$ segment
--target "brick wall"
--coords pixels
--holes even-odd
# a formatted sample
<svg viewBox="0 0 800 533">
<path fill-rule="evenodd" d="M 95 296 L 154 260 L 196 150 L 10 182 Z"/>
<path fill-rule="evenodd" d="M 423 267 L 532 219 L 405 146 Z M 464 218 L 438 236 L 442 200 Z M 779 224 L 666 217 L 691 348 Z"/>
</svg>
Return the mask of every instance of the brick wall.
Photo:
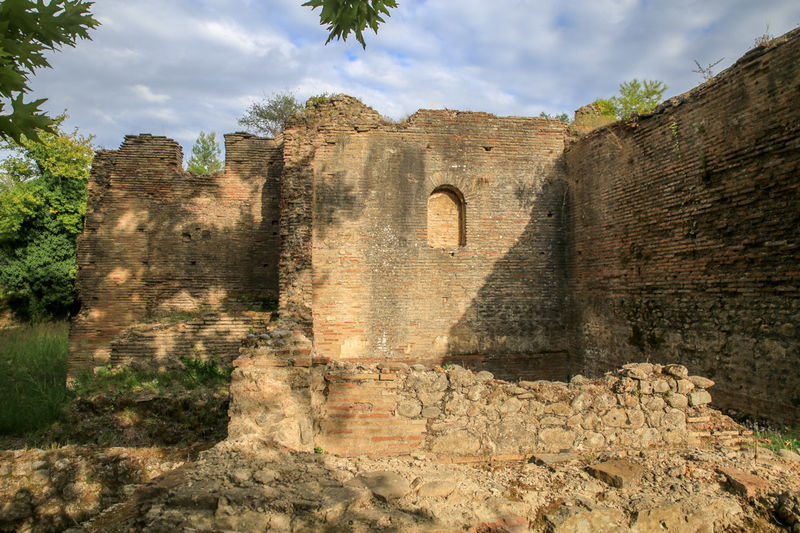
<svg viewBox="0 0 800 533">
<path fill-rule="evenodd" d="M 499 118 L 488 114 L 447 111 L 420 111 L 403 124 L 381 124 L 379 115 L 351 98 L 337 97 L 286 131 L 284 191 L 300 191 L 306 198 L 313 183 L 313 205 L 299 203 L 283 232 L 293 240 L 304 234 L 302 243 L 285 242 L 284 254 L 302 257 L 302 269 L 296 259 L 285 263 L 286 288 L 302 284 L 306 299 L 311 285 L 311 301 L 303 300 L 301 308 L 313 307 L 313 337 L 316 353 L 336 359 L 469 360 L 503 374 L 506 355 L 516 356 L 520 363 L 515 369 L 524 377 L 541 377 L 559 368 L 559 379 L 566 379 L 566 332 L 564 325 L 563 207 L 565 200 L 565 185 L 559 160 L 565 136 L 565 125 L 557 121 L 534 118 Z M 455 244 L 437 241 L 431 246 L 428 237 L 430 198 L 442 186 L 452 187 L 454 197 L 463 196 L 464 228 L 457 218 L 452 222 Z M 304 171 L 295 177 L 287 171 L 303 165 Z M 283 207 L 291 208 L 294 198 L 284 198 Z M 436 212 L 429 223 L 441 225 Z M 451 205 L 448 212 L 457 216 L 458 209 Z M 465 233 L 459 246 L 459 230 Z M 491 353 L 497 357 L 475 357 Z"/>
<path fill-rule="evenodd" d="M 70 368 L 111 362 L 111 344 L 131 323 L 169 314 L 174 311 L 227 311 L 234 313 L 208 327 L 217 334 L 238 333 L 249 318 L 236 319 L 236 313 L 252 309 L 277 298 L 278 224 L 279 181 L 282 163 L 280 143 L 243 134 L 226 135 L 226 172 L 205 176 L 183 172 L 181 147 L 170 139 L 145 135 L 127 137 L 119 150 L 98 152 L 89 185 L 90 195 L 83 235 L 79 237 L 77 251 L 77 284 L 82 306 L 72 325 L 70 337 Z M 156 357 L 161 352 L 155 340 L 149 350 L 140 343 L 116 343 L 114 360 Z M 167 356 L 192 355 L 192 349 L 172 351 Z"/>
<path fill-rule="evenodd" d="M 800 420 L 800 345 L 798 333 L 800 326 L 800 117 L 800 32 L 795 30 L 769 46 L 752 50 L 727 71 L 692 91 L 663 104 L 650 116 L 595 131 L 566 150 L 566 162 L 571 192 L 569 222 L 571 234 L 568 253 L 575 332 L 573 351 L 583 356 L 585 370 L 593 375 L 630 361 L 679 361 L 694 372 L 717 380 L 715 403 L 776 419 Z"/>
</svg>

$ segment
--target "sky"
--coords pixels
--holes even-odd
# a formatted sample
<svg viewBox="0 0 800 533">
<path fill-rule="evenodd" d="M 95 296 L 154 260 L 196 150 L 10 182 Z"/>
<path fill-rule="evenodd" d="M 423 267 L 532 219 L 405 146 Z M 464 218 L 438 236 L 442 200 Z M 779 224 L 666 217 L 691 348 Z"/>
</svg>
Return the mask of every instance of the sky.
<svg viewBox="0 0 800 533">
<path fill-rule="evenodd" d="M 31 99 L 48 98 L 44 108 L 53 115 L 68 110 L 67 128 L 94 135 L 97 147 L 116 149 L 126 134 L 149 133 L 171 137 L 182 144 L 186 160 L 200 131 L 221 134 L 244 130 L 237 122 L 249 104 L 288 89 L 301 101 L 321 93 L 354 95 L 388 118 L 399 120 L 421 108 L 484 111 L 500 115 L 536 116 L 540 113 L 570 113 L 595 99 L 615 95 L 620 83 L 633 78 L 663 80 L 668 87 L 665 98 L 686 92 L 703 81 L 694 60 L 705 66 L 722 59 L 713 72 L 721 72 L 753 46 L 756 38 L 766 33 L 776 37 L 800 25 L 800 3 L 796 0 L 490 0 L 401 0 L 377 34 L 366 33 L 366 50 L 352 38 L 325 44 L 327 30 L 319 24 L 318 12 L 302 6 L 302 0 L 97 0 L 92 9 L 101 25 L 74 48 L 63 48 L 49 56 L 53 68 L 38 71 L 31 81 Z"/>
</svg>

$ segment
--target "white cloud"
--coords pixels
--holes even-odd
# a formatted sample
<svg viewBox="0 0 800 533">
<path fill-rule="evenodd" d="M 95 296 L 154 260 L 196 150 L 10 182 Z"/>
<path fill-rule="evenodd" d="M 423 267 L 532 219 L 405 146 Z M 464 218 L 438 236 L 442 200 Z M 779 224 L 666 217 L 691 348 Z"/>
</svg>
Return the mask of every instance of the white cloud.
<svg viewBox="0 0 800 533">
<path fill-rule="evenodd" d="M 613 95 L 620 82 L 633 77 L 663 79 L 675 95 L 700 82 L 693 60 L 706 64 L 725 56 L 720 70 L 745 52 L 768 23 L 776 36 L 800 24 L 800 4 L 787 0 L 723 0 L 654 2 L 641 0 L 575 0 L 571 2 L 534 2 L 530 0 L 461 0 L 455 3 L 436 0 L 404 0 L 375 36 L 369 31 L 366 51 L 352 39 L 323 45 L 328 33 L 319 24 L 319 12 L 302 7 L 300 0 L 138 0 L 134 2 L 96 2 L 93 7 L 103 24 L 75 48 L 66 48 L 49 56 L 54 68 L 37 73 L 32 82 L 33 97 L 48 97 L 47 110 L 57 113 L 67 108 L 70 114 L 68 127 L 79 126 L 82 132 L 96 134 L 100 144 L 116 147 L 127 133 L 149 132 L 176 137 L 188 152 L 198 131 L 224 133 L 241 129 L 236 120 L 251 101 L 290 88 L 301 100 L 324 92 L 353 94 L 383 114 L 398 118 L 422 108 L 473 109 L 504 115 L 570 112 L 597 97 Z"/>
<path fill-rule="evenodd" d="M 277 50 L 282 54 L 288 56 L 294 48 L 285 38 L 264 32 L 260 33 L 251 33 L 236 23 L 215 21 L 205 21 L 200 24 L 200 32 L 205 38 L 244 54 L 260 57 L 267 55 L 270 51 Z"/>
<path fill-rule="evenodd" d="M 142 100 L 149 103 L 163 103 L 171 99 L 170 95 L 165 94 L 157 94 L 152 91 L 150 87 L 140 84 L 138 84 L 131 87 L 132 92 Z"/>
</svg>

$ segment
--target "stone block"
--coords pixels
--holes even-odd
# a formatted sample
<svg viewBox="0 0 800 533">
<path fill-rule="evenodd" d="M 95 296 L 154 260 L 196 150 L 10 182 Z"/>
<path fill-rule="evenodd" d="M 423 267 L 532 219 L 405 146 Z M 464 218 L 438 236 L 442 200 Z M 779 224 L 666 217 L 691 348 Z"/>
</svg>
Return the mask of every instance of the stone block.
<svg viewBox="0 0 800 533">
<path fill-rule="evenodd" d="M 653 382 L 653 392 L 655 393 L 662 394 L 670 391 L 670 387 L 667 381 L 662 379 L 660 379 Z"/>
<path fill-rule="evenodd" d="M 602 416 L 602 421 L 605 426 L 613 428 L 622 427 L 627 424 L 627 414 L 624 409 L 616 408 L 609 410 L 609 412 Z"/>
<path fill-rule="evenodd" d="M 685 366 L 678 364 L 669 364 L 662 369 L 662 373 L 667 374 L 673 376 L 677 378 L 687 378 L 689 374 L 688 370 Z"/>
<path fill-rule="evenodd" d="M 680 394 L 686 394 L 694 389 L 695 385 L 688 379 L 677 379 L 677 392 Z"/>
<path fill-rule="evenodd" d="M 445 498 L 451 494 L 456 487 L 455 483 L 444 480 L 437 480 L 424 483 L 417 488 L 417 495 L 421 498 Z"/>
<path fill-rule="evenodd" d="M 688 399 L 686 395 L 677 393 L 675 393 L 666 397 L 666 403 L 673 408 L 684 409 L 688 406 Z"/>
<path fill-rule="evenodd" d="M 378 499 L 387 502 L 401 498 L 410 492 L 411 488 L 407 480 L 402 476 L 394 472 L 386 471 L 377 471 L 361 475 L 358 479 L 366 485 Z"/>
<path fill-rule="evenodd" d="M 623 459 L 613 459 L 605 462 L 590 466 L 587 471 L 594 477 L 614 487 L 622 489 L 627 489 L 637 484 L 641 478 L 644 472 L 644 468 L 640 465 L 631 461 Z"/>
<path fill-rule="evenodd" d="M 727 478 L 729 485 L 733 492 L 749 499 L 754 498 L 761 493 L 766 491 L 769 487 L 769 482 L 750 473 L 734 468 L 722 468 L 718 470 Z"/>
<path fill-rule="evenodd" d="M 439 417 L 442 413 L 441 409 L 435 406 L 425 406 L 421 412 L 421 416 L 425 418 L 435 418 Z"/>
<path fill-rule="evenodd" d="M 705 390 L 700 390 L 690 393 L 689 398 L 689 404 L 694 407 L 705 405 L 711 403 L 712 399 L 710 394 Z"/>
<path fill-rule="evenodd" d="M 462 430 L 457 430 L 436 438 L 432 444 L 431 448 L 434 453 L 445 455 L 471 455 L 477 453 L 480 448 L 480 440 L 470 433 Z"/>
<path fill-rule="evenodd" d="M 419 415 L 422 409 L 420 402 L 416 400 L 406 400 L 399 403 L 396 410 L 397 414 L 401 416 L 409 418 L 413 418 Z"/>
<path fill-rule="evenodd" d="M 558 451 L 572 449 L 576 435 L 573 431 L 560 428 L 548 427 L 539 431 L 539 441 L 544 445 L 546 450 L 551 451 Z"/>
<path fill-rule="evenodd" d="M 800 454 L 799 454 L 787 449 L 782 449 L 777 452 L 777 455 L 789 461 L 796 463 L 800 463 Z"/>
<path fill-rule="evenodd" d="M 563 504 L 553 512 L 546 514 L 544 518 L 548 532 L 557 533 L 616 533 L 624 530 L 626 523 L 625 514 L 619 510 L 602 508 L 588 509 L 581 505 L 575 505 Z"/>
</svg>

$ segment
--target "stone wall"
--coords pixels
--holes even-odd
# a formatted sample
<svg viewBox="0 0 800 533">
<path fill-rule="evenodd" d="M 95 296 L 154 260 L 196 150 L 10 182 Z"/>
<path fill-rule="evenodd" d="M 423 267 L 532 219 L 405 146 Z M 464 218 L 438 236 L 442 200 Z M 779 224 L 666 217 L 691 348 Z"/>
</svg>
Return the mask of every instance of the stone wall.
<svg viewBox="0 0 800 533">
<path fill-rule="evenodd" d="M 728 70 L 690 92 L 664 103 L 651 115 L 597 130 L 566 149 L 567 174 L 570 180 L 570 243 L 568 253 L 572 297 L 568 307 L 575 313 L 573 351 L 584 359 L 584 371 L 595 375 L 630 361 L 679 362 L 695 373 L 710 376 L 717 382 L 715 403 L 773 419 L 800 420 L 800 335 L 800 233 L 800 107 L 800 31 L 795 30 L 766 47 L 753 49 Z"/>
<path fill-rule="evenodd" d="M 378 114 L 350 97 L 335 97 L 290 123 L 285 135 L 285 159 L 283 217 L 282 305 L 286 314 L 304 317 L 318 355 L 343 360 L 459 361 L 509 376 L 567 378 L 567 335 L 564 318 L 563 208 L 567 192 L 559 159 L 564 143 L 566 125 L 558 121 L 534 118 L 499 118 L 489 114 L 446 111 L 420 111 L 403 124 L 383 124 Z M 507 356 L 518 363 L 507 367 Z"/>
<path fill-rule="evenodd" d="M 199 175 L 183 172 L 181 147 L 173 140 L 148 135 L 128 136 L 118 151 L 100 151 L 95 158 L 89 186 L 90 195 L 84 229 L 77 246 L 77 284 L 82 308 L 72 325 L 70 337 L 70 369 L 112 362 L 112 343 L 133 323 L 158 319 L 180 318 L 180 313 L 222 311 L 229 313 L 224 320 L 209 320 L 208 327 L 188 326 L 197 336 L 242 335 L 251 324 L 240 312 L 262 308 L 277 299 L 278 225 L 279 184 L 282 163 L 280 142 L 244 134 L 226 135 L 226 171 L 212 175 Z M 203 343 L 192 342 L 186 349 L 164 350 L 164 340 L 152 334 L 149 342 L 127 343 L 118 339 L 113 346 L 113 362 L 193 355 L 193 348 L 199 346 L 201 355 L 213 355 L 213 349 L 205 349 Z M 237 353 L 239 341 L 232 341 L 233 353 L 217 355 L 231 358 Z"/>
<path fill-rule="evenodd" d="M 256 337 L 235 364 L 230 415 L 229 437 L 233 438 L 255 434 L 291 449 L 309 451 L 314 448 L 344 456 L 424 453 L 444 461 L 518 460 L 539 453 L 593 453 L 654 448 L 686 447 L 712 435 L 733 444 L 740 438 L 740 427 L 708 406 L 712 399 L 707 389 L 715 382 L 699 376 L 691 376 L 683 365 L 630 364 L 595 381 L 576 375 L 570 383 L 524 380 L 514 383 L 497 379 L 488 371 L 473 372 L 460 366 L 430 367 L 393 362 L 375 364 L 328 362 L 312 355 L 310 341 L 290 331 L 280 331 Z"/>
</svg>

